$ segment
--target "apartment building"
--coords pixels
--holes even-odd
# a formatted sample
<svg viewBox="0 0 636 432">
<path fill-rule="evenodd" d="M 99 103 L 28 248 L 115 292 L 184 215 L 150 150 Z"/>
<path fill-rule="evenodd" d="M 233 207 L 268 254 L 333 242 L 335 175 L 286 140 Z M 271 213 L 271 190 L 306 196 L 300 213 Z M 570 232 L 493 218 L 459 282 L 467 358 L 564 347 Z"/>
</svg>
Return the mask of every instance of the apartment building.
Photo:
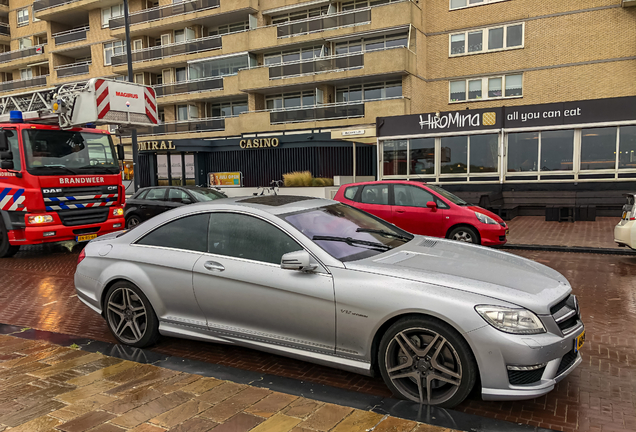
<svg viewBox="0 0 636 432">
<path fill-rule="evenodd" d="M 383 119 L 463 111 L 502 110 L 509 107 L 636 96 L 636 8 L 632 0 L 347 0 L 212 0 L 176 1 L 130 0 L 129 5 L 134 81 L 155 86 L 162 125 L 138 131 L 142 184 L 205 183 L 210 172 L 242 172 L 245 186 L 263 185 L 289 171 L 310 169 L 315 176 L 353 175 L 365 176 L 416 178 L 459 186 L 505 182 L 505 132 L 497 131 L 482 144 L 443 146 L 439 130 L 427 135 L 427 144 L 414 143 L 419 134 L 382 133 Z M 0 97 L 100 76 L 127 79 L 123 3 L 118 0 L 10 0 L 7 6 L 0 4 Z M 449 180 L 447 169 L 461 153 L 485 160 L 474 176 L 468 160 L 459 162 L 458 176 Z M 621 118 L 615 126 L 616 141 L 636 140 L 636 133 Z M 572 156 L 581 152 L 581 128 L 572 134 Z M 614 181 L 623 173 L 615 162 Z M 414 154 L 424 156 L 415 164 Z"/>
</svg>

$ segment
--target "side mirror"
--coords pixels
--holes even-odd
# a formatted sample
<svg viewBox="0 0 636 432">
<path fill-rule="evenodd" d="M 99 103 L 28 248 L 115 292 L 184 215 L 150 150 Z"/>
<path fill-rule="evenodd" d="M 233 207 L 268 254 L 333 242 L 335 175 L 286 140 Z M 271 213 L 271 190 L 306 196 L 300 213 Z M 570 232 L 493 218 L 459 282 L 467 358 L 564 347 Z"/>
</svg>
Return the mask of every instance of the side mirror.
<svg viewBox="0 0 636 432">
<path fill-rule="evenodd" d="M 6 131 L 2 130 L 0 130 L 0 152 L 5 152 L 9 151 L 9 145 L 7 136 Z"/>
<path fill-rule="evenodd" d="M 125 160 L 125 155 L 124 146 L 120 144 L 116 145 L 117 151 L 118 160 L 123 161 Z"/>
<path fill-rule="evenodd" d="M 13 170 L 14 168 L 14 162 L 11 160 L 4 160 L 0 161 L 0 169 L 9 170 Z"/>
<path fill-rule="evenodd" d="M 188 198 L 184 198 L 183 200 L 182 198 L 182 203 L 187 205 L 188 204 L 192 204 L 192 200 L 191 200 Z"/>
<path fill-rule="evenodd" d="M 433 201 L 428 201 L 427 204 L 427 208 L 433 209 L 433 210 L 437 209 L 437 204 Z"/>
<path fill-rule="evenodd" d="M 307 272 L 315 270 L 316 266 L 310 263 L 311 259 L 310 255 L 306 250 L 302 250 L 284 254 L 281 259 L 281 267 L 282 269 L 303 271 Z"/>
</svg>

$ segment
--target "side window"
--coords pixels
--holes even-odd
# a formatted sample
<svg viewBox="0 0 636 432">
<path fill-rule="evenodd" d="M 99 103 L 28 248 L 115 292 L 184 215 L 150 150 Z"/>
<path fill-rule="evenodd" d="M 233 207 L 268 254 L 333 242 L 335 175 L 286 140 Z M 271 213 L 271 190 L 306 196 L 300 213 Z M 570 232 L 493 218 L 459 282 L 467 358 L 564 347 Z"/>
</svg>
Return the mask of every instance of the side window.
<svg viewBox="0 0 636 432">
<path fill-rule="evenodd" d="M 21 160 L 19 144 L 16 130 L 5 130 L 7 135 L 8 140 L 9 148 L 13 155 L 14 170 L 19 171 L 21 170 Z"/>
<path fill-rule="evenodd" d="M 190 198 L 187 193 L 179 189 L 170 188 L 169 190 L 168 201 L 173 202 L 181 203 L 185 199 L 190 199 Z"/>
<path fill-rule="evenodd" d="M 355 186 L 346 188 L 344 194 L 345 198 L 346 198 L 353 201 L 359 188 L 359 186 Z"/>
<path fill-rule="evenodd" d="M 149 190 L 143 190 L 133 199 L 145 199 L 146 195 L 148 194 Z"/>
<path fill-rule="evenodd" d="M 279 265 L 283 254 L 304 249 L 284 232 L 270 223 L 254 217 L 240 214 L 226 213 L 212 213 L 210 217 L 208 241 L 208 248 L 210 253 L 275 264 Z"/>
<path fill-rule="evenodd" d="M 448 204 L 447 204 L 440 198 L 436 196 L 435 197 L 435 201 L 439 209 L 448 209 L 450 208 Z"/>
<path fill-rule="evenodd" d="M 208 239 L 206 234 L 210 213 L 188 216 L 175 220 L 161 226 L 148 234 L 138 241 L 137 244 L 163 247 L 186 250 L 201 252 L 207 252 Z"/>
<path fill-rule="evenodd" d="M 426 207 L 428 201 L 436 201 L 432 193 L 431 193 L 426 190 L 419 187 L 406 185 L 394 184 L 395 202 L 396 207 L 397 206 Z"/>
<path fill-rule="evenodd" d="M 162 188 L 154 188 L 156 189 L 151 189 L 149 190 L 147 195 L 146 195 L 145 199 L 150 200 L 164 200 L 166 190 Z"/>
<path fill-rule="evenodd" d="M 387 184 L 381 184 L 379 185 L 372 185 L 364 186 L 362 193 L 361 200 L 362 203 L 375 204 L 388 205 L 388 192 L 389 188 Z"/>
</svg>

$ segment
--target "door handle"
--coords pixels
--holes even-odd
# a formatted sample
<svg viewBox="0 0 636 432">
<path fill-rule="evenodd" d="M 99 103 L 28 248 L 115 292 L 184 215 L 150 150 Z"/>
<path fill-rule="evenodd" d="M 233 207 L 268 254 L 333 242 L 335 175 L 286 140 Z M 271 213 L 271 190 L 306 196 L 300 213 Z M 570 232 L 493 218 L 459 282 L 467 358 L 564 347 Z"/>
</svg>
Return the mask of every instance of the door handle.
<svg viewBox="0 0 636 432">
<path fill-rule="evenodd" d="M 401 210 L 396 210 L 397 213 L 404 213 L 407 211 Z"/>
<path fill-rule="evenodd" d="M 146 207 L 146 205 L 140 205 L 139 208 L 141 209 L 145 209 Z"/>
<path fill-rule="evenodd" d="M 217 262 L 212 261 L 208 261 L 204 263 L 204 266 L 207 270 L 212 271 L 216 271 L 221 272 L 225 270 L 225 267 L 221 264 Z"/>
</svg>

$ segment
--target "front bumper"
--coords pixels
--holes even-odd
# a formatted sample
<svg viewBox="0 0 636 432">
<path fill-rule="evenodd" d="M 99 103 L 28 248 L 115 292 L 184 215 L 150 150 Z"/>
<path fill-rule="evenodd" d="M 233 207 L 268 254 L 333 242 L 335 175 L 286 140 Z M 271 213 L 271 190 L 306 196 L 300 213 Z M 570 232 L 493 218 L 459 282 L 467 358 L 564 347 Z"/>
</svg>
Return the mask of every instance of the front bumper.
<svg viewBox="0 0 636 432">
<path fill-rule="evenodd" d="M 33 225 L 28 225 L 23 229 L 13 230 L 9 232 L 9 242 L 13 245 L 30 245 L 54 242 L 68 241 L 70 240 L 75 241 L 78 235 L 89 234 L 96 234 L 99 236 L 112 232 L 122 230 L 125 226 L 125 219 L 122 217 L 110 217 L 103 223 L 74 226 L 65 226 L 60 223 L 55 223 L 45 224 L 37 226 Z M 56 233 L 45 237 L 44 233 Z M 92 231 L 87 233 L 84 230 Z"/>
<path fill-rule="evenodd" d="M 484 246 L 499 246 L 505 244 L 507 241 L 507 233 L 508 227 L 503 227 L 499 225 L 480 224 L 477 228 L 481 239 L 481 244 Z"/>
<path fill-rule="evenodd" d="M 487 400 L 521 400 L 534 398 L 545 394 L 554 389 L 555 385 L 575 369 L 582 361 L 580 352 L 574 353 L 575 340 L 584 330 L 584 324 L 580 323 L 576 328 L 565 336 L 561 336 L 551 333 L 547 333 L 535 335 L 516 335 L 504 333 L 488 325 L 465 335 L 472 347 L 479 367 L 482 386 L 482 399 Z M 545 369 L 538 380 L 529 384 L 519 385 L 510 384 L 507 366 L 531 366 L 538 365 L 546 363 Z"/>
<path fill-rule="evenodd" d="M 634 249 L 636 245 L 634 244 L 632 231 L 635 227 L 636 221 L 630 221 L 622 220 L 615 226 L 614 233 L 614 241 L 618 244 L 627 246 Z"/>
</svg>

